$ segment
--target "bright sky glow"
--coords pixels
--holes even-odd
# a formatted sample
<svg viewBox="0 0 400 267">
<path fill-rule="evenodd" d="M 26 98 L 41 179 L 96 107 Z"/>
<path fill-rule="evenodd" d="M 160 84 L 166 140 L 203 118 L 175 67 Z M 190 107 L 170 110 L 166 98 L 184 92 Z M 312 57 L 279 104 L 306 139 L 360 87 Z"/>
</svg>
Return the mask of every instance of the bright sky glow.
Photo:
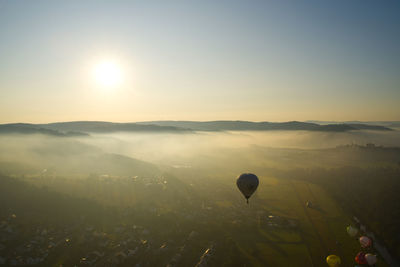
<svg viewBox="0 0 400 267">
<path fill-rule="evenodd" d="M 253 0 L 205 1 L 123 1 L 81 0 L 59 1 L 46 0 L 28 1 L 0 0 L 0 123 L 13 122 L 43 122 L 81 120 L 133 121 L 156 120 L 242 120 L 265 121 L 316 120 L 400 120 L 400 1 L 353 0 L 324 1 L 318 0 L 259 1 Z"/>
<path fill-rule="evenodd" d="M 98 85 L 109 88 L 112 87 L 120 86 L 123 80 L 121 67 L 115 63 L 111 61 L 104 61 L 94 66 L 93 74 L 94 78 Z"/>
</svg>

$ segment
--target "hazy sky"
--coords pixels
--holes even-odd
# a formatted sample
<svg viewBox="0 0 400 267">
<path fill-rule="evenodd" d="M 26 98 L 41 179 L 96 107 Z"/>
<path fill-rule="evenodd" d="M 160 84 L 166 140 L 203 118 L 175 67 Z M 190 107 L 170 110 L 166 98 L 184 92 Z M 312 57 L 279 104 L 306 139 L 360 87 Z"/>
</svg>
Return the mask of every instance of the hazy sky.
<svg viewBox="0 0 400 267">
<path fill-rule="evenodd" d="M 44 122 L 82 120 L 134 121 L 153 120 L 202 120 L 235 119 L 260 121 L 317 120 L 400 120 L 400 2 L 368 0 L 319 1 L 166 1 L 38 1 L 0 0 L 0 122 Z M 113 62 L 123 81 L 114 86 L 105 87 L 94 80 L 93 71 L 103 62 Z"/>
</svg>

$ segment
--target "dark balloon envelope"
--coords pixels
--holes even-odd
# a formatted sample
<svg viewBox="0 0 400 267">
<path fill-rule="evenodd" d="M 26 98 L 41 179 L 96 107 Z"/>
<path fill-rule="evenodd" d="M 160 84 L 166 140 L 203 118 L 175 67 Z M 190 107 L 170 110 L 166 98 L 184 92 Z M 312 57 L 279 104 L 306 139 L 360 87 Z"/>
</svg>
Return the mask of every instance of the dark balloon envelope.
<svg viewBox="0 0 400 267">
<path fill-rule="evenodd" d="M 256 190 L 259 184 L 259 180 L 257 176 L 255 174 L 249 173 L 243 173 L 238 177 L 237 182 L 236 182 L 239 189 L 245 197 L 248 204 L 248 200 L 251 196 Z"/>
</svg>

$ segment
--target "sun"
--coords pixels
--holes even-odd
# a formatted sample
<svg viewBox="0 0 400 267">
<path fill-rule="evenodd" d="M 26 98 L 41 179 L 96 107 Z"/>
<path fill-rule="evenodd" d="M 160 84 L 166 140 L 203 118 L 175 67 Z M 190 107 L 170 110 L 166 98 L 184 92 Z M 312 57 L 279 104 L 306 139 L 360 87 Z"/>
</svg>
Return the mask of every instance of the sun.
<svg viewBox="0 0 400 267">
<path fill-rule="evenodd" d="M 93 69 L 93 77 L 96 83 L 101 86 L 104 87 L 111 88 L 116 87 L 122 84 L 123 80 L 123 75 L 121 67 L 115 62 L 113 61 L 102 61 L 94 66 Z"/>
</svg>

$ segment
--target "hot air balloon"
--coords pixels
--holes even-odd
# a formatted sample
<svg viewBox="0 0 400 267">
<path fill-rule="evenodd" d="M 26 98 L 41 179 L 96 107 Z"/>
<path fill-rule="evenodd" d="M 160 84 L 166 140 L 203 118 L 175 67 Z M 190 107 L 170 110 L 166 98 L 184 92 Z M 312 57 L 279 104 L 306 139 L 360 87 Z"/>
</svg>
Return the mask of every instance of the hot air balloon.
<svg viewBox="0 0 400 267">
<path fill-rule="evenodd" d="M 365 236 L 361 236 L 359 240 L 359 241 L 361 245 L 361 247 L 366 248 L 370 247 L 372 243 L 371 239 L 369 237 Z"/>
<path fill-rule="evenodd" d="M 377 260 L 377 259 L 376 255 L 375 255 L 368 253 L 365 256 L 365 258 L 367 262 L 367 264 L 371 266 L 375 264 L 376 264 Z"/>
<path fill-rule="evenodd" d="M 341 264 L 341 260 L 339 256 L 335 255 L 329 255 L 326 259 L 326 261 L 328 265 L 328 266 L 333 267 L 337 267 Z"/>
<path fill-rule="evenodd" d="M 358 264 L 362 264 L 360 265 L 367 264 L 366 258 L 365 257 L 365 253 L 361 252 L 360 252 L 356 255 L 355 260 L 357 263 Z"/>
<path fill-rule="evenodd" d="M 258 187 L 259 183 L 258 177 L 254 174 L 248 173 L 242 173 L 238 178 L 236 182 L 239 189 L 245 197 L 248 204 L 248 200 Z"/>
<path fill-rule="evenodd" d="M 352 226 L 348 226 L 346 229 L 348 234 L 352 237 L 355 237 L 357 235 L 358 231 L 358 229 Z"/>
</svg>

